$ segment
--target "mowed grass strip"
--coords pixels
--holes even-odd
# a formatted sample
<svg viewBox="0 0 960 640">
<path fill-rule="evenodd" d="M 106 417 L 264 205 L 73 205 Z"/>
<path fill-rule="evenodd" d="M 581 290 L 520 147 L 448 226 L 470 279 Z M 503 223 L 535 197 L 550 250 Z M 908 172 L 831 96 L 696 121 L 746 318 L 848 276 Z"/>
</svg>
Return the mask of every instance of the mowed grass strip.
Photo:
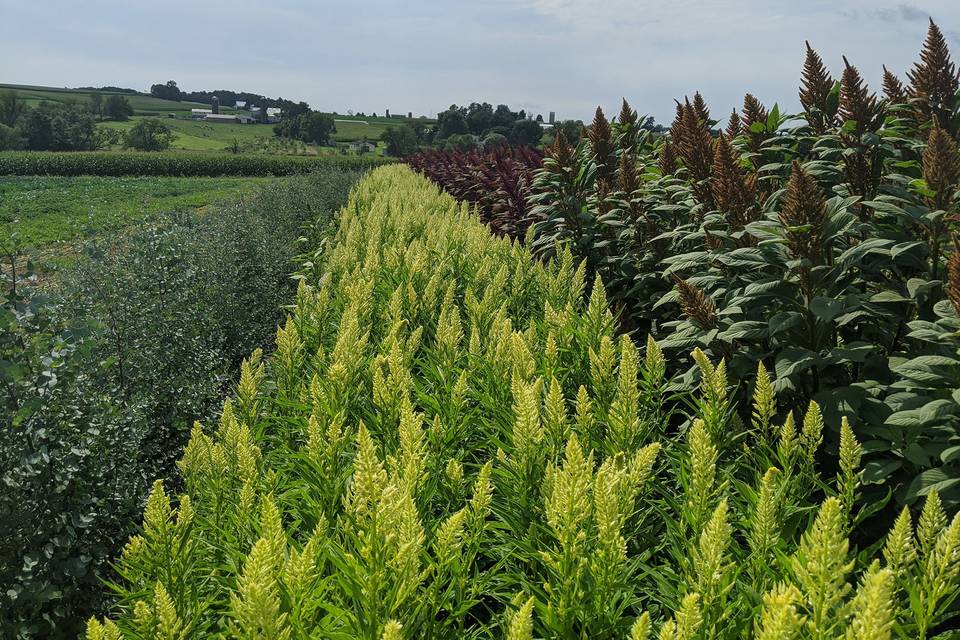
<svg viewBox="0 0 960 640">
<path fill-rule="evenodd" d="M 22 247 L 39 248 L 58 242 L 70 241 L 87 232 L 99 232 L 119 229 L 159 213 L 180 210 L 199 209 L 229 198 L 235 198 L 251 192 L 259 185 L 276 178 L 224 177 L 213 178 L 141 177 L 0 177 L 0 248 L 9 249 L 15 232 L 17 244 Z"/>
</svg>

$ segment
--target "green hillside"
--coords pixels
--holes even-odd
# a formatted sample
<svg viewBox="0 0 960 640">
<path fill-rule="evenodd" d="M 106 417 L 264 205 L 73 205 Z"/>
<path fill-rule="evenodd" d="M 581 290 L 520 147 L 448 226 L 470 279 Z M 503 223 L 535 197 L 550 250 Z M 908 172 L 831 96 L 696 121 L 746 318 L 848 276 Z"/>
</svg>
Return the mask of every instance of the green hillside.
<svg viewBox="0 0 960 640">
<path fill-rule="evenodd" d="M 180 102 L 162 99 L 145 94 L 132 94 L 124 92 L 108 91 L 96 91 L 26 85 L 0 84 L 0 90 L 9 89 L 16 90 L 28 105 L 35 106 L 43 101 L 54 102 L 80 102 L 88 100 L 91 93 L 99 93 L 106 96 L 117 94 L 126 97 L 137 115 L 164 115 L 168 113 L 189 114 L 192 108 L 209 108 L 209 105 L 193 102 Z"/>
</svg>

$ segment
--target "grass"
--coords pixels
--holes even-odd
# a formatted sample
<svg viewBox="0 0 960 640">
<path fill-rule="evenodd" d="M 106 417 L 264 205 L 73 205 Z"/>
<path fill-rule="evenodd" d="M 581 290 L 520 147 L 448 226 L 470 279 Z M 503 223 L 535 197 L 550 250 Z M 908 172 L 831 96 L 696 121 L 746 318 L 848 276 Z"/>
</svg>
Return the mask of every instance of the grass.
<svg viewBox="0 0 960 640">
<path fill-rule="evenodd" d="M 244 124 L 210 123 L 194 120 L 163 118 L 163 122 L 172 128 L 176 136 L 171 145 L 173 149 L 197 151 L 221 151 L 230 148 L 235 140 L 244 148 L 267 146 L 273 138 L 273 125 L 259 124 Z M 131 129 L 139 118 L 135 118 L 122 122 L 103 122 L 101 127 L 123 131 Z M 306 152 L 314 154 L 320 152 L 317 146 L 307 145 Z"/>
<path fill-rule="evenodd" d="M 9 246 L 15 231 L 18 244 L 25 247 L 43 248 L 54 243 L 70 241 L 88 231 L 98 232 L 116 230 L 160 212 L 188 209 L 200 209 L 222 200 L 251 192 L 256 185 L 273 178 L 182 178 L 160 177 L 141 178 L 131 177 L 0 177 L 0 248 Z"/>
<path fill-rule="evenodd" d="M 235 140 L 246 150 L 284 151 L 276 147 L 280 144 L 273 134 L 273 125 L 259 124 L 245 124 L 211 123 L 195 120 L 163 118 L 163 122 L 172 128 L 176 135 L 171 147 L 175 149 L 198 151 L 220 151 L 230 148 Z M 387 124 L 353 122 L 336 122 L 336 130 L 331 139 L 336 142 L 348 142 L 366 139 L 379 142 L 382 133 L 387 130 Z M 333 152 L 331 147 L 301 144 L 296 147 L 296 153 L 312 155 Z M 139 118 L 135 117 L 125 122 L 104 122 L 100 126 L 121 131 L 126 131 L 133 127 Z M 289 148 L 288 153 L 295 150 Z"/>
<path fill-rule="evenodd" d="M 367 139 L 376 141 L 380 140 L 381 135 L 387 129 L 388 125 L 380 122 L 370 122 L 369 124 L 359 121 L 343 122 L 339 116 L 335 116 L 335 120 L 336 132 L 332 135 L 332 139 L 336 141 L 344 142 Z M 402 123 L 404 121 L 396 121 L 395 126 Z"/>
</svg>

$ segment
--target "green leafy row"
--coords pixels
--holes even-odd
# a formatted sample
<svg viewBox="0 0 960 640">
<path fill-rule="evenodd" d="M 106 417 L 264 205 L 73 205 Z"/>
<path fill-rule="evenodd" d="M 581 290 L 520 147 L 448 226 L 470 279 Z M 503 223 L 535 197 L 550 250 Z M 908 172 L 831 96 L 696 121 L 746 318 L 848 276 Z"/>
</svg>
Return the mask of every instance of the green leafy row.
<svg viewBox="0 0 960 640">
<path fill-rule="evenodd" d="M 174 152 L 164 153 L 109 152 L 0 152 L 0 175 L 113 176 L 276 176 L 306 173 L 329 167 L 348 169 L 365 169 L 391 162 L 390 159 L 367 156 L 336 155 L 312 157 L 230 154 L 213 154 Z"/>
<path fill-rule="evenodd" d="M 117 565 L 115 616 L 88 622 L 88 639 L 292 638 L 651 638 L 929 638 L 952 617 L 960 580 L 960 517 L 949 522 L 936 492 L 931 490 L 916 526 L 905 508 L 884 540 L 849 539 L 854 526 L 879 505 L 860 505 L 863 447 L 842 420 L 839 455 L 825 473 L 818 460 L 826 427 L 817 403 L 777 421 L 776 390 L 761 367 L 750 407 L 735 405 L 726 364 L 695 350 L 696 390 L 681 395 L 669 390 L 663 351 L 650 339 L 641 351 L 628 336 L 618 337 L 599 278 L 586 296 L 585 269 L 564 249 L 551 264 L 537 263 L 520 244 L 493 238 L 479 220 L 406 166 L 379 168 L 362 180 L 342 214 L 337 239 L 308 263 L 291 315 L 277 334 L 276 351 L 267 361 L 257 352 L 244 364 L 234 398 L 227 402 L 215 429 L 197 424 L 179 465 L 185 492 L 174 497 L 157 481 L 146 506 L 141 533 L 131 539 Z"/>
</svg>

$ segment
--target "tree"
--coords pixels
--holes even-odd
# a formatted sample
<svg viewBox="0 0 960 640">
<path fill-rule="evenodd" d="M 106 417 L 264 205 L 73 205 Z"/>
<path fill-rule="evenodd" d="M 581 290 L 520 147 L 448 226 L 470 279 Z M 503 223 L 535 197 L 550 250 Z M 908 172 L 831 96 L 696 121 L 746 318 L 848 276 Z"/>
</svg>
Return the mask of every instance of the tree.
<svg viewBox="0 0 960 640">
<path fill-rule="evenodd" d="M 170 80 L 163 84 L 155 84 L 151 86 L 150 92 L 152 96 L 164 99 L 178 101 L 182 100 L 182 93 L 175 81 Z"/>
<path fill-rule="evenodd" d="M 309 112 L 298 116 L 299 126 L 299 139 L 305 142 L 320 145 L 326 145 L 329 141 L 330 135 L 336 132 L 334 120 L 328 115 L 317 112 Z"/>
<path fill-rule="evenodd" d="M 134 112 L 134 111 L 127 98 L 120 95 L 110 95 L 104 104 L 103 111 L 106 117 L 111 120 L 116 120 L 123 121 L 128 119 Z"/>
<path fill-rule="evenodd" d="M 123 144 L 124 148 L 131 148 L 142 151 L 160 151 L 168 149 L 174 137 L 172 129 L 161 121 L 155 118 L 149 118 L 138 121 L 125 135 Z"/>
<path fill-rule="evenodd" d="M 466 109 L 459 107 L 456 105 L 452 105 L 449 109 L 438 114 L 438 138 L 445 139 L 453 135 L 470 133 L 466 118 Z"/>
<path fill-rule="evenodd" d="M 336 132 L 334 120 L 330 116 L 317 112 L 308 112 L 296 117 L 285 119 L 275 125 L 273 129 L 274 135 L 278 137 L 300 140 L 307 143 L 312 143 L 320 145 L 327 145 L 330 139 L 330 135 Z"/>
<path fill-rule="evenodd" d="M 103 95 L 97 91 L 90 94 L 90 112 L 99 119 L 102 120 L 104 107 Z"/>
<path fill-rule="evenodd" d="M 27 109 L 24 101 L 20 99 L 19 95 L 15 90 L 0 91 L 0 123 L 12 128 Z"/>
<path fill-rule="evenodd" d="M 499 146 L 506 145 L 508 142 L 507 138 L 503 135 L 499 133 L 489 133 L 483 140 L 482 144 L 485 149 L 493 149 Z"/>
<path fill-rule="evenodd" d="M 409 126 L 405 124 L 397 127 L 388 127 L 381 136 L 386 146 L 386 154 L 395 157 L 403 157 L 411 154 L 417 151 L 418 147 L 418 140 L 416 132 Z"/>
<path fill-rule="evenodd" d="M 99 134 L 94 120 L 88 109 L 76 104 L 54 104 L 43 101 L 37 108 L 29 110 L 17 122 L 18 135 L 23 138 L 25 148 L 32 150 L 74 151 L 93 150 L 101 146 L 103 139 Z"/>
<path fill-rule="evenodd" d="M 22 142 L 18 132 L 15 128 L 0 124 L 0 151 L 15 150 L 20 148 Z"/>
<path fill-rule="evenodd" d="M 479 144 L 477 137 L 470 134 L 456 134 L 448 138 L 443 148 L 448 151 L 452 150 L 469 151 L 478 148 Z"/>
<path fill-rule="evenodd" d="M 537 122 L 530 120 L 522 119 L 515 122 L 511 130 L 509 138 L 514 144 L 519 145 L 536 146 L 539 142 L 543 132 L 542 128 Z"/>
<path fill-rule="evenodd" d="M 501 104 L 496 107 L 494 114 L 494 126 L 506 127 L 510 127 L 517 118 L 517 114 L 511 111 L 509 107 L 506 105 Z"/>
<path fill-rule="evenodd" d="M 576 145 L 580 138 L 581 131 L 583 127 L 583 122 L 579 120 L 564 120 L 554 124 L 544 135 L 541 140 L 545 146 L 550 146 L 555 142 L 557 131 L 562 131 L 569 144 Z"/>
<path fill-rule="evenodd" d="M 473 103 L 469 106 L 465 117 L 470 133 L 477 135 L 485 135 L 493 125 L 494 117 L 494 112 L 491 104 L 485 102 L 481 104 L 477 103 Z"/>
</svg>

